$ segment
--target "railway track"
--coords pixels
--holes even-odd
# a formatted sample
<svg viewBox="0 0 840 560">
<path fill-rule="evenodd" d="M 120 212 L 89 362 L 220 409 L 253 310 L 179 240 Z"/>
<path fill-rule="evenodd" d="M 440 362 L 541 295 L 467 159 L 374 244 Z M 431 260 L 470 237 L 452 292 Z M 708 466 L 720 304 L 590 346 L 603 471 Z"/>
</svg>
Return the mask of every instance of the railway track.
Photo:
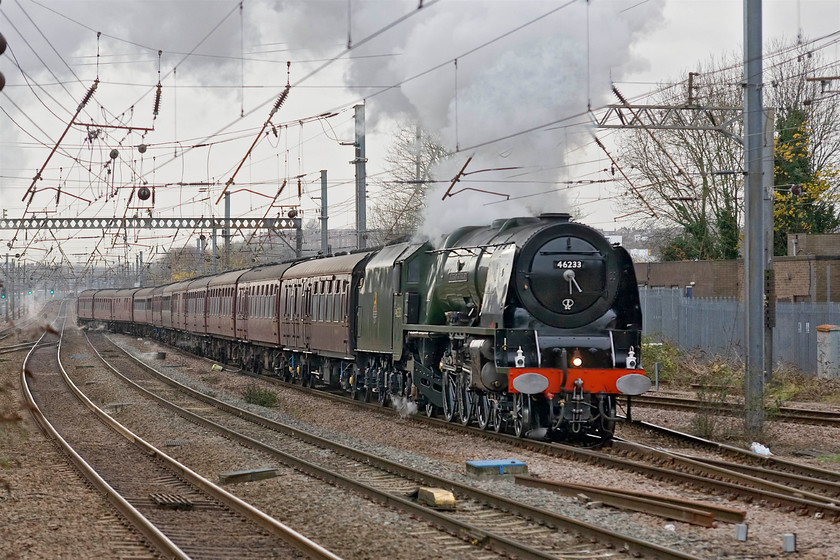
<svg viewBox="0 0 840 560">
<path fill-rule="evenodd" d="M 334 555 L 179 464 L 120 425 L 87 399 L 69 379 L 61 361 L 61 335 L 48 330 L 27 357 L 21 377 L 26 397 L 39 423 L 64 451 L 75 466 L 143 536 L 144 541 L 156 552 L 146 557 L 199 558 L 237 557 L 244 558 L 296 558 L 303 554 L 314 558 L 337 559 Z"/>
<path fill-rule="evenodd" d="M 608 556 L 624 551 L 656 558 L 693 558 L 692 555 L 635 538 L 519 502 L 333 442 L 219 401 L 192 389 L 182 386 L 112 345 L 101 353 L 113 369 L 125 375 L 135 388 L 195 423 L 224 433 L 227 438 L 259 450 L 296 469 L 368 497 L 372 500 L 397 508 L 478 546 L 520 558 L 550 558 Z M 441 511 L 419 504 L 412 496 L 420 486 L 450 489 L 456 496 L 458 505 L 454 511 Z M 92 347 L 100 345 L 97 336 L 91 336 Z M 159 387 L 162 382 L 178 390 Z"/>
<path fill-rule="evenodd" d="M 36 342 L 27 342 L 23 343 L 4 346 L 0 346 L 0 354 L 4 354 L 17 352 L 30 349 L 35 346 Z"/>
<path fill-rule="evenodd" d="M 654 395 L 633 396 L 633 406 L 646 406 L 664 409 L 698 412 L 705 412 L 735 416 L 743 416 L 743 404 L 731 403 L 716 403 L 712 406 L 700 401 L 679 397 Z M 824 411 L 791 407 L 767 408 L 768 419 L 796 423 L 831 426 L 840 426 L 840 412 L 834 411 Z"/>
<path fill-rule="evenodd" d="M 804 495 L 809 494 L 814 498 L 828 501 L 834 503 L 840 501 L 840 473 L 830 470 L 804 464 L 774 456 L 759 455 L 750 451 L 729 445 L 709 440 L 643 421 L 633 421 L 627 425 L 632 430 L 638 430 L 659 435 L 665 441 L 672 441 L 676 446 L 693 448 L 699 453 L 687 453 L 683 451 L 664 451 L 658 446 L 653 452 L 666 460 L 702 462 L 713 467 L 720 467 L 781 484 L 802 491 L 797 494 Z M 653 448 L 651 444 L 645 445 L 623 441 L 619 439 L 612 445 L 618 452 L 631 453 L 640 448 Z"/>
<path fill-rule="evenodd" d="M 838 499 L 838 474 L 830 471 L 810 467 L 789 461 L 765 460 L 753 453 L 713 442 L 695 441 L 691 444 L 708 449 L 731 449 L 723 460 L 688 456 L 629 441 L 618 440 L 601 449 L 591 449 L 519 438 L 509 434 L 497 433 L 421 415 L 414 415 L 412 420 L 438 426 L 445 425 L 448 429 L 472 433 L 479 432 L 485 437 L 548 455 L 642 474 L 652 479 L 665 480 L 694 487 L 703 492 L 739 499 L 751 504 L 757 504 L 832 520 L 840 520 L 840 507 Z M 396 411 L 383 408 L 379 404 L 353 401 L 359 406 L 397 415 Z M 288 384 L 275 378 L 261 377 L 271 382 L 290 386 L 302 391 L 314 391 L 309 388 Z M 322 391 L 314 390 L 326 398 L 348 401 L 346 397 Z M 633 422 L 635 426 L 643 425 L 654 431 L 660 427 Z"/>
</svg>

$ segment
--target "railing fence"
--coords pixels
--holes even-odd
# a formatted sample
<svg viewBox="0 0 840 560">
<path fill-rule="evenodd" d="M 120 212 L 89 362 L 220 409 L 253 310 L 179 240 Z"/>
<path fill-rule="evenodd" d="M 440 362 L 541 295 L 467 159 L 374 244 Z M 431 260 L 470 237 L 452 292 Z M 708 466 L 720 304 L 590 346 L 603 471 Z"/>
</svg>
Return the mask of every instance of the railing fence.
<svg viewBox="0 0 840 560">
<path fill-rule="evenodd" d="M 744 338 L 744 304 L 733 298 L 711 298 L 695 299 L 684 297 L 683 290 L 666 288 L 640 288 L 640 295 L 643 318 L 643 333 L 653 339 L 671 342 L 683 350 L 700 350 L 708 354 L 743 358 Z M 817 374 L 817 345 L 816 326 L 824 324 L 840 325 L 840 303 L 830 302 L 808 303 L 776 302 L 776 325 L 774 331 L 774 365 L 783 363 L 795 365 L 807 374 Z"/>
</svg>

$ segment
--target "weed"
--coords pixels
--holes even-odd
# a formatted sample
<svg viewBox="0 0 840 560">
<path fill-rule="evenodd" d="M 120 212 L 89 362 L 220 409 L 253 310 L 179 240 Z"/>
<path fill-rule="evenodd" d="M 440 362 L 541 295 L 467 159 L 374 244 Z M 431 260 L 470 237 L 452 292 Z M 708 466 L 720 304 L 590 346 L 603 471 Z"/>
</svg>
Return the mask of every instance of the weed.
<svg viewBox="0 0 840 560">
<path fill-rule="evenodd" d="M 817 457 L 817 461 L 825 463 L 840 463 L 840 453 L 836 454 Z"/>
<path fill-rule="evenodd" d="M 778 402 L 780 406 L 792 400 L 826 402 L 840 404 L 840 381 L 835 379 L 829 380 L 806 375 L 796 368 L 789 366 L 781 366 L 774 369 L 772 379 L 766 386 L 766 393 L 772 400 Z"/>
<path fill-rule="evenodd" d="M 277 401 L 277 395 L 276 393 L 260 387 L 255 384 L 249 384 L 242 393 L 243 400 L 248 403 L 266 407 L 272 407 L 276 405 Z"/>
<path fill-rule="evenodd" d="M 726 409 L 731 402 L 730 398 L 735 391 L 735 387 L 740 375 L 733 370 L 732 365 L 724 362 L 713 364 L 695 380 L 697 399 L 702 405 L 692 421 L 694 433 L 703 438 L 712 439 L 723 437 L 719 432 L 721 417 L 726 415 Z"/>
<path fill-rule="evenodd" d="M 680 351 L 673 345 L 667 342 L 655 342 L 647 337 L 643 337 L 642 346 L 642 354 L 646 370 L 652 374 L 656 363 L 660 364 L 659 378 L 660 382 L 666 382 L 676 377 L 678 373 L 680 365 Z"/>
</svg>

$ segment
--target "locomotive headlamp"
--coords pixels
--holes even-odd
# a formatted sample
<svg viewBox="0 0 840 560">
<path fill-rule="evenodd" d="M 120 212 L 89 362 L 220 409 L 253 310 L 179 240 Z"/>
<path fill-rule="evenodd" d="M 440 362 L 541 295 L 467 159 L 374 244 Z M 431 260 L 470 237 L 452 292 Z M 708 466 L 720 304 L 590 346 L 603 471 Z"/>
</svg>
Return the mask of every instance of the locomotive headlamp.
<svg viewBox="0 0 840 560">
<path fill-rule="evenodd" d="M 575 349 L 571 362 L 574 367 L 580 367 L 582 364 L 582 360 L 579 349 Z"/>
</svg>

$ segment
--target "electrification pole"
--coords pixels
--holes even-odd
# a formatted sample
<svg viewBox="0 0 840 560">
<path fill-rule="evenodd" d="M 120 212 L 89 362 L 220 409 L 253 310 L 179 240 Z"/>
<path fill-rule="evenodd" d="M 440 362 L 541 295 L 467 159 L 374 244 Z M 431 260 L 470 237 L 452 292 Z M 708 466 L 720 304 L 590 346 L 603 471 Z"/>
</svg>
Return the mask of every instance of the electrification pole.
<svg viewBox="0 0 840 560">
<path fill-rule="evenodd" d="M 327 170 L 321 170 L 321 215 L 320 219 L 321 223 L 321 251 L 324 256 L 329 255 L 328 217 L 327 184 Z"/>
<path fill-rule="evenodd" d="M 351 163 L 355 163 L 356 181 L 357 217 L 356 221 L 357 237 L 357 248 L 362 249 L 366 248 L 366 167 L 365 146 L 365 106 L 362 104 L 355 106 L 355 158 Z"/>
<path fill-rule="evenodd" d="M 745 391 L 745 426 L 748 433 L 758 434 L 762 431 L 764 417 L 763 400 L 765 366 L 764 329 L 765 238 L 764 217 L 765 210 L 762 171 L 762 156 L 764 135 L 762 97 L 762 0 L 744 0 L 744 129 L 745 169 L 745 230 L 746 244 L 745 267 L 745 314 L 746 366 L 744 387 Z"/>
<path fill-rule="evenodd" d="M 225 271 L 230 270 L 230 241 L 231 233 L 229 228 L 230 220 L 230 193 L 225 193 L 225 222 L 226 226 L 223 230 L 224 248 L 225 253 L 224 260 L 224 267 Z"/>
<path fill-rule="evenodd" d="M 774 220 L 773 209 L 775 193 L 774 183 L 775 169 L 775 109 L 767 107 L 764 111 L 763 165 L 765 249 L 765 317 L 764 330 L 765 382 L 771 381 L 773 372 L 773 331 L 776 321 L 775 309 L 776 305 L 775 276 L 773 259 L 774 253 Z"/>
</svg>

